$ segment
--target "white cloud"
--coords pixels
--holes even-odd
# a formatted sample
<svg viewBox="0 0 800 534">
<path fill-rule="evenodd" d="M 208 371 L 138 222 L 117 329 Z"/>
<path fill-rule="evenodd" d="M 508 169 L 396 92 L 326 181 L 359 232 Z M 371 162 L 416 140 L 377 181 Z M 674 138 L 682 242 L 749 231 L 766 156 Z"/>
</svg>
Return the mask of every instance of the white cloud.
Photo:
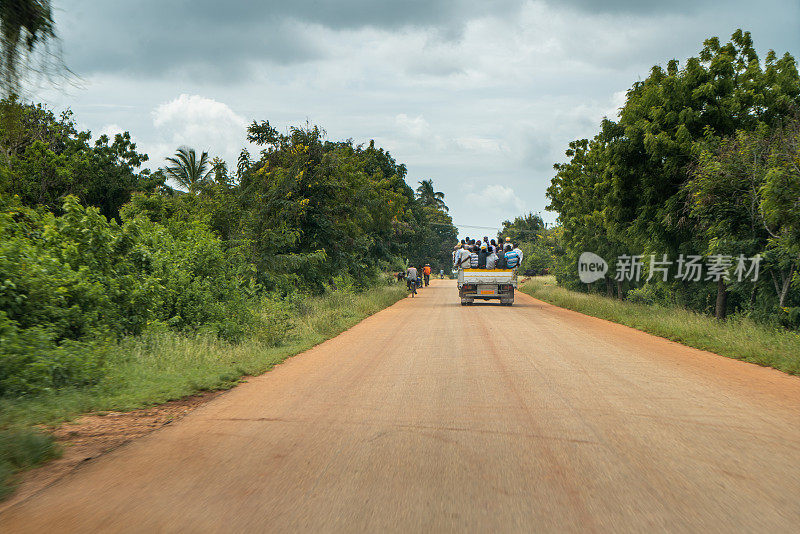
<svg viewBox="0 0 800 534">
<path fill-rule="evenodd" d="M 407 135 L 416 139 L 420 139 L 429 135 L 430 129 L 429 123 L 424 119 L 422 115 L 413 118 L 401 113 L 395 117 L 395 121 L 398 127 Z"/>
<path fill-rule="evenodd" d="M 455 139 L 455 144 L 461 149 L 475 153 L 492 154 L 496 154 L 508 152 L 509 148 L 503 140 L 472 136 L 474 137 L 460 137 Z"/>
<path fill-rule="evenodd" d="M 160 137 L 159 141 L 149 145 L 155 166 L 159 165 L 165 156 L 174 152 L 177 147 L 184 145 L 194 148 L 198 151 L 208 151 L 212 157 L 219 156 L 228 161 L 229 166 L 234 165 L 239 151 L 245 144 L 246 129 L 248 121 L 224 103 L 197 95 L 182 94 L 176 98 L 158 105 L 152 112 L 153 123 Z"/>
<path fill-rule="evenodd" d="M 512 188 L 498 184 L 494 184 L 485 187 L 481 192 L 472 192 L 467 195 L 467 199 L 478 211 L 485 210 L 507 213 L 520 213 L 524 210 L 525 204 L 517 195 Z"/>
<path fill-rule="evenodd" d="M 94 138 L 97 139 L 102 135 L 106 135 L 112 143 L 116 134 L 120 134 L 124 133 L 125 129 L 115 123 L 111 123 L 103 126 L 99 131 L 94 134 Z"/>
</svg>

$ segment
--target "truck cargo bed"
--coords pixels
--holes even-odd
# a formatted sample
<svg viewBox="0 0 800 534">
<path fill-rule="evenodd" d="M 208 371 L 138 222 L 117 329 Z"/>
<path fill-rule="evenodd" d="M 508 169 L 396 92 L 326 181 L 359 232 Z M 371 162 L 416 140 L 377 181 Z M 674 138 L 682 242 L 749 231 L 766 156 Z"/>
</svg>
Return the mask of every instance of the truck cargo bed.
<svg viewBox="0 0 800 534">
<path fill-rule="evenodd" d="M 501 304 L 512 305 L 514 298 L 514 293 L 517 283 L 517 276 L 516 271 L 509 269 L 461 269 L 458 273 L 458 287 L 462 305 L 470 305 L 476 300 L 500 300 Z"/>
</svg>

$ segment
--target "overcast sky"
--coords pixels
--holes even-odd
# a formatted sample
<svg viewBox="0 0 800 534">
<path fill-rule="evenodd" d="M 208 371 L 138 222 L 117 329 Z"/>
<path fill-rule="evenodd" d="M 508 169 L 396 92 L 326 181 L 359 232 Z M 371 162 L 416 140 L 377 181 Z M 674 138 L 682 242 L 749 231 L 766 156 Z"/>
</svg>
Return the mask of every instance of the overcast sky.
<svg viewBox="0 0 800 534">
<path fill-rule="evenodd" d="M 41 90 L 35 95 L 59 110 L 70 106 L 80 126 L 97 134 L 129 130 L 140 149 L 150 155 L 149 168 L 163 166 L 163 158 L 185 144 L 224 158 L 234 166 L 249 121 L 265 119 L 282 130 L 309 120 L 323 127 L 331 140 L 352 138 L 358 143 L 373 139 L 409 168 L 408 184 L 430 178 L 445 195 L 456 224 L 496 227 L 504 220 L 528 211 L 541 212 L 547 222 L 556 218 L 546 211 L 545 191 L 569 140 L 594 136 L 603 115 L 614 116 L 632 82 L 645 78 L 651 66 L 697 54 L 705 37 L 716 35 L 726 40 L 739 26 L 751 31 L 762 59 L 768 49 L 800 55 L 800 0 L 723 1 L 691 0 L 575 0 L 545 1 L 419 0 L 382 2 L 377 0 L 287 0 L 283 2 L 143 0 L 137 2 L 53 0 L 65 63 L 81 78 L 80 87 Z M 461 234 L 486 232 L 464 227 Z"/>
</svg>

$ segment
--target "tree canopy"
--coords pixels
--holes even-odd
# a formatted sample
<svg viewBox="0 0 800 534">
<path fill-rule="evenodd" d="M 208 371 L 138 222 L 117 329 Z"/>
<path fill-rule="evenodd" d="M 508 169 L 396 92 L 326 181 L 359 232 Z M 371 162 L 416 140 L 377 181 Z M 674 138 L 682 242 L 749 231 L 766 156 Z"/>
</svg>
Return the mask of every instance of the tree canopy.
<svg viewBox="0 0 800 534">
<path fill-rule="evenodd" d="M 596 137 L 571 142 L 566 154 L 569 161 L 555 166 L 556 174 L 548 190 L 549 208 L 558 212 L 566 251 L 558 273 L 562 283 L 577 284 L 576 260 L 581 251 L 592 251 L 610 260 L 621 254 L 669 255 L 763 254 L 766 272 L 774 274 L 780 285 L 792 278 L 799 257 L 790 253 L 793 231 L 784 225 L 793 215 L 792 191 L 797 179 L 794 129 L 800 102 L 800 80 L 795 59 L 788 53 L 779 56 L 771 50 L 762 62 L 756 53 L 750 33 L 738 29 L 726 44 L 715 37 L 706 40 L 697 57 L 690 58 L 681 65 L 676 59 L 652 68 L 647 78 L 632 85 L 616 120 L 605 118 Z M 760 285 L 755 293 L 725 277 L 700 289 L 673 280 L 663 284 L 680 304 L 700 309 L 716 308 L 717 316 L 724 316 L 729 291 L 733 291 L 734 308 L 755 312 L 760 299 L 769 300 Z M 627 282 L 618 286 L 619 293 L 638 289 Z"/>
</svg>

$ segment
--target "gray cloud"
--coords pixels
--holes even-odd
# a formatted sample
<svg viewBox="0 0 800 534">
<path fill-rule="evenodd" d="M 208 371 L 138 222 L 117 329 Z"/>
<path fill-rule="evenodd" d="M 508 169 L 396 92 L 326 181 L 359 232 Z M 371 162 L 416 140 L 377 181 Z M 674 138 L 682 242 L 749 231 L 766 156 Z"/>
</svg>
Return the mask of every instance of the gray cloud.
<svg viewBox="0 0 800 534">
<path fill-rule="evenodd" d="M 413 0 L 409 2 L 369 0 L 306 0 L 258 3 L 240 1 L 143 0 L 138 2 L 57 0 L 57 26 L 68 66 L 86 79 L 85 88 L 68 94 L 54 89 L 48 102 L 58 109 L 72 107 L 81 126 L 97 132 L 127 129 L 158 166 L 165 154 L 186 143 L 232 160 L 245 140 L 244 121 L 267 118 L 280 129 L 310 119 L 326 129 L 332 139 L 376 140 L 409 168 L 409 184 L 430 177 L 445 194 L 457 223 L 490 226 L 512 217 L 520 206 L 540 212 L 547 204 L 544 192 L 553 174 L 551 163 L 562 160 L 568 141 L 595 135 L 602 115 L 613 116 L 630 84 L 647 76 L 650 66 L 698 54 L 704 39 L 714 34 L 726 39 L 738 26 L 751 30 L 760 54 L 768 49 L 800 55 L 800 3 L 796 0 L 731 0 L 722 7 L 708 0 L 642 1 L 538 0 Z M 477 209 L 470 192 L 504 193 L 510 189 L 523 204 L 508 204 L 493 211 Z"/>
<path fill-rule="evenodd" d="M 68 0 L 57 6 L 57 27 L 64 41 L 71 45 L 64 48 L 67 65 L 80 76 L 114 73 L 126 76 L 235 83 L 250 75 L 253 62 L 282 66 L 327 60 L 336 52 L 331 45 L 332 35 L 369 29 L 388 32 L 425 30 L 432 41 L 459 42 L 469 22 L 485 17 L 501 19 L 513 26 L 522 8 L 537 4 L 548 10 L 573 10 L 580 19 L 596 15 L 634 17 L 639 21 L 617 21 L 607 18 L 597 23 L 604 25 L 622 24 L 622 36 L 630 36 L 645 18 L 668 15 L 687 17 L 716 6 L 711 0 L 559 0 L 503 0 L 488 2 L 477 0 L 414 0 L 381 2 L 376 0 L 271 0 L 267 2 L 202 0 L 142 0 L 138 2 L 87 2 Z M 652 48 L 659 46 L 661 39 L 650 39 L 647 48 L 630 47 L 628 41 L 615 48 L 582 39 L 577 26 L 566 29 L 565 49 L 574 53 L 581 46 L 603 64 L 625 65 L 638 56 L 654 57 Z M 462 73 L 465 65 L 457 59 L 427 54 L 406 67 L 410 75 L 445 76 Z M 692 28 L 671 20 L 658 30 L 661 34 L 672 32 L 692 34 Z M 745 9 L 736 7 L 745 0 L 735 0 L 717 15 L 723 19 Z M 619 33 L 594 30 L 589 33 L 612 39 Z M 739 26 L 753 21 L 746 19 L 738 22 Z M 783 10 L 787 2 L 776 0 Z"/>
<path fill-rule="evenodd" d="M 241 0 L 157 1 L 85 3 L 74 0 L 61 5 L 57 13 L 57 26 L 63 40 L 71 43 L 66 52 L 67 64 L 80 75 L 113 72 L 139 76 L 182 75 L 192 79 L 212 78 L 220 80 L 232 80 L 242 75 L 253 60 L 285 65 L 323 59 L 329 55 L 328 47 L 318 34 L 320 30 L 349 31 L 367 28 L 394 30 L 410 27 L 430 29 L 435 38 L 450 40 L 459 38 L 465 21 L 496 12 L 509 13 L 519 9 L 522 0 L 505 0 L 489 3 L 472 0 L 409 0 L 401 2 L 378 2 L 374 0 L 349 0 L 331 1 L 307 0 L 255 2 Z M 433 72 L 453 72 L 456 67 L 434 63 L 428 67 Z"/>
<path fill-rule="evenodd" d="M 561 0 L 558 5 L 572 7 L 590 13 L 610 13 L 619 14 L 623 13 L 638 14 L 689 13 L 695 12 L 710 5 L 719 5 L 719 0 L 671 0 L 667 1 L 661 0 Z"/>
</svg>

